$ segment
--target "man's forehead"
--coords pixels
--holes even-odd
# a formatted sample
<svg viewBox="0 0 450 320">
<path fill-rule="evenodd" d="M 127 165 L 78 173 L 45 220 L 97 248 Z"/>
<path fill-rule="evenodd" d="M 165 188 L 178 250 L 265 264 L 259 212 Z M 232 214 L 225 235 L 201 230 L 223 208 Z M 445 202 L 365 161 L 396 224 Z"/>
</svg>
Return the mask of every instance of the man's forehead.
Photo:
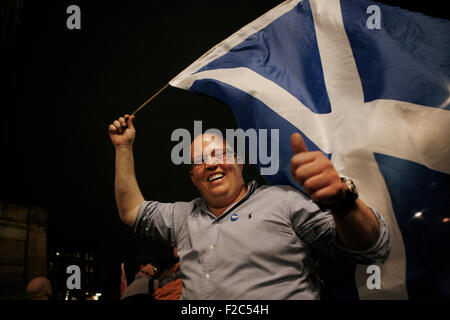
<svg viewBox="0 0 450 320">
<path fill-rule="evenodd" d="M 222 136 L 210 134 L 204 134 L 197 136 L 194 140 L 191 145 L 191 149 L 198 151 L 202 150 L 202 152 L 206 152 L 217 149 L 223 149 L 228 147 L 228 145 L 226 141 Z"/>
</svg>

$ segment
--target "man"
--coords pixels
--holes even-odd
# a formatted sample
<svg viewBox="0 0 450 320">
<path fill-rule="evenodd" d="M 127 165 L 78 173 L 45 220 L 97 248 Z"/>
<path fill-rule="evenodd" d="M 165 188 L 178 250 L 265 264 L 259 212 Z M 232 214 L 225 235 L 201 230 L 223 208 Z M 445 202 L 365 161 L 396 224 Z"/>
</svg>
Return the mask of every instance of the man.
<svg viewBox="0 0 450 320">
<path fill-rule="evenodd" d="M 343 182 L 329 160 L 320 152 L 308 152 L 300 135 L 295 134 L 290 138 L 294 154 L 291 160 L 291 171 L 295 180 L 301 185 L 311 198 L 290 186 L 264 186 L 257 188 L 255 181 L 246 185 L 242 177 L 243 164 L 238 164 L 235 157 L 226 152 L 227 144 L 217 136 L 201 135 L 195 138 L 191 146 L 191 159 L 194 164 L 189 176 L 203 197 L 189 202 L 161 203 L 154 201 L 144 201 L 135 177 L 132 147 L 135 136 L 134 117 L 125 115 L 109 126 L 110 137 L 116 150 L 115 196 L 121 219 L 137 233 L 147 236 L 160 236 L 177 246 L 183 283 L 182 299 L 320 299 L 320 288 L 314 280 L 314 267 L 313 252 L 318 251 L 338 260 L 347 259 L 361 263 L 372 263 L 386 259 L 390 250 L 390 240 L 386 223 L 380 215 L 369 208 L 359 199 L 350 181 Z"/>
<path fill-rule="evenodd" d="M 122 295 L 121 300 L 133 300 L 140 298 L 147 299 L 151 299 L 154 292 L 155 286 L 155 279 L 157 271 L 156 262 L 151 257 L 143 256 L 136 257 L 131 265 L 133 270 L 132 273 L 135 275 L 134 280 L 126 289 Z"/>
<path fill-rule="evenodd" d="M 45 277 L 36 277 L 31 280 L 27 285 L 26 292 L 27 290 L 28 299 L 31 300 L 49 300 L 49 299 L 52 295 L 52 287 L 50 281 Z"/>
</svg>

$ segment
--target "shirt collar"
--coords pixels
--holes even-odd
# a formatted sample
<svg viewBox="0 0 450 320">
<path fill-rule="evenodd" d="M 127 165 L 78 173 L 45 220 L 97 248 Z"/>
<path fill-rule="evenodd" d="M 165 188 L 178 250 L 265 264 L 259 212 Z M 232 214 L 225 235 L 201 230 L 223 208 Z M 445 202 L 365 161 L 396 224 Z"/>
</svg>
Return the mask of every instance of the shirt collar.
<svg viewBox="0 0 450 320">
<path fill-rule="evenodd" d="M 232 206 L 227 209 L 222 215 L 217 218 L 218 219 L 224 216 L 248 199 L 254 192 L 257 188 L 258 186 L 257 182 L 254 180 L 247 184 L 247 192 L 245 196 L 240 200 Z M 204 198 L 199 198 L 195 203 L 194 210 L 198 208 L 203 212 L 207 213 L 211 215 L 213 214 L 210 211 Z"/>
</svg>

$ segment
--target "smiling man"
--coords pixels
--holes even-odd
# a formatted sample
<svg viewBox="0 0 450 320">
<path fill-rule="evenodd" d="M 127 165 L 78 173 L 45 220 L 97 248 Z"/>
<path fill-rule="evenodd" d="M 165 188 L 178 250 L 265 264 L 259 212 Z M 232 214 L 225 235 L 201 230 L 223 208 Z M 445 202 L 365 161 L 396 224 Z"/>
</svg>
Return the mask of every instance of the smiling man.
<svg viewBox="0 0 450 320">
<path fill-rule="evenodd" d="M 150 237 L 161 237 L 178 248 L 181 276 L 183 283 L 182 299 L 320 299 L 320 287 L 314 279 L 315 269 L 313 255 L 316 251 L 338 261 L 349 261 L 366 264 L 385 261 L 390 251 L 390 239 L 388 229 L 382 216 L 368 207 L 358 198 L 356 190 L 351 181 L 340 177 L 329 160 L 320 152 L 308 152 L 300 135 L 295 134 L 290 138 L 294 155 L 291 160 L 291 171 L 294 178 L 304 189 L 308 196 L 289 186 L 257 186 L 255 181 L 245 184 L 242 174 L 243 167 L 223 139 L 207 133 L 196 137 L 191 145 L 192 165 L 189 176 L 203 197 L 187 202 L 163 203 L 156 201 L 145 201 L 139 189 L 134 171 L 133 146 L 135 131 L 132 117 L 125 115 L 109 126 L 110 137 L 116 151 L 115 196 L 121 219 L 138 234 Z"/>
<path fill-rule="evenodd" d="M 208 205 L 209 210 L 217 217 L 221 215 L 228 207 L 237 202 L 248 192 L 242 176 L 243 164 L 238 164 L 236 160 L 233 152 L 222 137 L 209 134 L 202 134 L 195 138 L 191 146 L 191 157 L 192 167 L 190 171 L 190 175 L 191 179 L 205 200 Z"/>
</svg>

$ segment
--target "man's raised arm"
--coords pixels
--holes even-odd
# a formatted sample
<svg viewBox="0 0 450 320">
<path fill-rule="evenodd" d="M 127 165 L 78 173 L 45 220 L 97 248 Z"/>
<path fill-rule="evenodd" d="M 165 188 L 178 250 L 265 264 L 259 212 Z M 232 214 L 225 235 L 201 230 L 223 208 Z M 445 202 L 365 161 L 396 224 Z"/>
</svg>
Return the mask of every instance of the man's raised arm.
<svg viewBox="0 0 450 320">
<path fill-rule="evenodd" d="M 133 124 L 134 116 L 126 115 L 114 121 L 109 127 L 109 134 L 112 142 L 115 148 L 115 193 L 116 201 L 120 217 L 123 222 L 132 228 L 135 221 L 139 207 L 144 200 L 136 179 L 134 167 L 133 144 L 136 132 Z"/>
</svg>

